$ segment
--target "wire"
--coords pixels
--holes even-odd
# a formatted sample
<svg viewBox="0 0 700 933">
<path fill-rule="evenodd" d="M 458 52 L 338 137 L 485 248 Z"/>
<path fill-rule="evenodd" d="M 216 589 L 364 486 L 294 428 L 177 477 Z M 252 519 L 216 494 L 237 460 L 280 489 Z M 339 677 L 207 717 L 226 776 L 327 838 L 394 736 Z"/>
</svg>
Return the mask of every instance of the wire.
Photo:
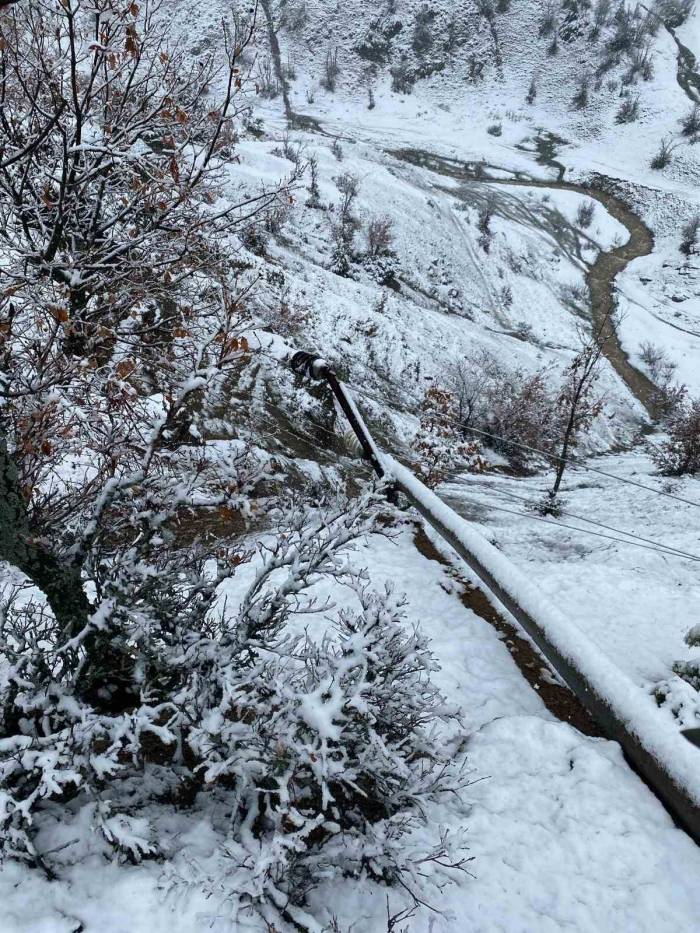
<svg viewBox="0 0 700 933">
<path fill-rule="evenodd" d="M 561 514 L 582 522 L 596 526 L 615 533 L 624 535 L 635 540 L 654 546 L 662 551 L 692 560 L 700 561 L 700 556 L 674 547 L 658 540 L 646 538 L 635 533 L 626 531 L 589 518 L 584 517 L 566 510 L 562 510 Z M 536 507 L 537 503 L 531 499 L 518 495 L 507 490 L 494 489 L 489 486 L 489 492 L 515 500 L 521 501 L 532 507 Z"/>
<path fill-rule="evenodd" d="M 487 502 L 488 508 L 566 529 L 616 542 L 654 551 L 661 554 L 700 562 L 700 556 L 676 549 L 657 541 L 640 537 L 635 534 L 568 512 L 563 513 L 574 519 L 592 524 L 626 536 L 626 538 L 620 538 L 615 536 L 592 531 L 569 524 L 519 511 L 511 510 Z M 314 449 L 327 456 L 329 451 L 321 447 L 299 432 L 285 426 L 286 432 L 295 436 Z M 532 500 L 502 490 L 493 490 L 496 495 L 500 494 L 534 505 Z M 267 403 L 269 407 L 288 417 L 288 413 L 272 403 Z M 337 435 L 324 428 L 320 429 L 337 441 Z M 274 428 L 278 426 L 269 419 L 263 419 L 269 427 Z M 279 440 L 276 434 L 266 434 L 273 439 Z"/>
<path fill-rule="evenodd" d="M 574 459 L 570 459 L 569 463 L 572 468 L 594 473 L 617 481 L 622 483 L 640 488 L 657 495 L 700 508 L 700 502 L 659 490 L 640 482 L 605 471 Z M 562 461 L 561 457 L 541 449 L 524 444 L 494 433 L 467 426 L 458 419 L 448 416 L 444 416 L 445 420 L 459 427 L 463 430 L 473 434 L 493 439 L 517 448 L 540 454 L 550 460 L 555 461 Z M 386 400 L 378 397 L 357 386 L 349 384 L 352 390 L 383 405 L 387 404 Z M 386 381 L 395 388 L 400 389 L 397 385 L 387 379 Z"/>
<path fill-rule="evenodd" d="M 700 556 L 675 548 L 662 542 L 646 538 L 567 511 L 561 513 L 577 520 L 626 536 L 622 538 L 587 529 L 523 512 L 506 509 L 489 503 L 489 508 L 547 524 L 612 541 L 694 561 L 700 562 Z M 676 499 L 695 506 L 699 504 L 634 482 L 586 466 L 582 468 L 610 476 L 623 482 L 629 482 L 656 494 Z M 287 432 L 299 438 L 315 449 L 327 455 L 329 451 L 322 448 L 291 428 L 285 427 Z M 385 405 L 386 401 L 375 396 L 356 386 L 348 385 L 352 390 Z M 532 500 L 504 491 L 495 490 L 495 495 L 501 494 L 525 502 L 530 505 L 536 505 Z M 337 435 L 318 424 L 317 428 L 337 441 Z M 268 406 L 288 418 L 289 414 L 271 402 Z M 554 456 L 526 445 L 517 445 L 550 457 Z M 511 443 L 508 439 L 484 432 L 478 432 L 491 437 Z M 282 366 L 282 362 L 271 357 L 275 362 Z M 455 419 L 448 419 L 457 424 L 462 424 Z"/>
<path fill-rule="evenodd" d="M 670 556 L 681 556 L 679 553 L 669 550 L 619 538 L 609 535 L 580 528 L 576 526 L 537 516 L 524 512 L 513 510 L 500 506 L 489 504 L 488 508 L 498 511 L 540 522 L 557 527 L 572 530 L 581 533 L 652 551 Z M 688 559 L 700 562 L 700 558 L 688 556 Z"/>
</svg>

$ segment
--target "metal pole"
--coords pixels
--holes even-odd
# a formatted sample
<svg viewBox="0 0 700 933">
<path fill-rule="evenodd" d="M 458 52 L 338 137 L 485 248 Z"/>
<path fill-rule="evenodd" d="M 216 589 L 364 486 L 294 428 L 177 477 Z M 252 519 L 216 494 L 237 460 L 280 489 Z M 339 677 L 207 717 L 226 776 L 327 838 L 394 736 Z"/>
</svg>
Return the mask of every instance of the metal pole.
<svg viewBox="0 0 700 933">
<path fill-rule="evenodd" d="M 343 385 L 326 361 L 322 358 L 300 350 L 292 357 L 291 364 L 295 371 L 320 381 L 326 381 L 361 444 L 364 458 L 368 460 L 379 478 L 383 478 L 385 474 L 378 451 L 352 400 L 348 395 Z"/>
</svg>

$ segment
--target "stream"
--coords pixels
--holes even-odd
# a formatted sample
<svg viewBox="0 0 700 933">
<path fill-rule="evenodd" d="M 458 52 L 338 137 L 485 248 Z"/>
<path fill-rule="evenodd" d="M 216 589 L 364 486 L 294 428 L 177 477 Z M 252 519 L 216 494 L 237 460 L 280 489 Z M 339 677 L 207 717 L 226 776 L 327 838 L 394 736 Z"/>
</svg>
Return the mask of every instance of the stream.
<svg viewBox="0 0 700 933">
<path fill-rule="evenodd" d="M 582 194 L 599 202 L 605 210 L 628 230 L 629 238 L 627 243 L 609 250 L 600 250 L 595 261 L 585 272 L 590 296 L 590 313 L 593 330 L 597 332 L 603 327 L 615 309 L 615 279 L 633 260 L 650 254 L 654 243 L 651 231 L 623 200 L 603 188 L 607 180 L 602 176 L 596 176 L 596 186 L 564 181 L 565 166 L 554 158 L 557 144 L 564 141 L 552 136 L 540 135 L 537 139 L 538 163 L 557 170 L 557 179 L 540 180 L 502 166 L 487 165 L 482 162 L 466 162 L 439 156 L 420 149 L 406 148 L 391 150 L 390 154 L 396 158 L 470 185 L 509 187 L 522 187 L 572 191 Z M 603 346 L 604 354 L 624 383 L 652 418 L 657 414 L 655 399 L 657 388 L 651 380 L 631 363 L 621 344 L 619 336 L 613 327 L 608 327 L 610 334 Z M 489 169 L 510 175 L 506 178 L 489 175 Z"/>
</svg>

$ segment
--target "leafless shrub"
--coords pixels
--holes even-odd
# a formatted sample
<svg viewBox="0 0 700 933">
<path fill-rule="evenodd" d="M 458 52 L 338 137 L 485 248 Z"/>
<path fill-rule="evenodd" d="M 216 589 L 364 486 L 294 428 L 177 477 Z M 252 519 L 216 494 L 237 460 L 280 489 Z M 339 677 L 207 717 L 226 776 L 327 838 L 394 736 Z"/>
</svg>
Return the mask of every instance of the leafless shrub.
<svg viewBox="0 0 700 933">
<path fill-rule="evenodd" d="M 390 253 L 393 241 L 393 230 L 394 222 L 388 215 L 381 215 L 370 220 L 367 226 L 366 234 L 368 254 L 373 257 L 385 255 Z"/>
<path fill-rule="evenodd" d="M 676 364 L 671 360 L 663 349 L 647 341 L 640 344 L 640 357 L 649 372 L 651 378 L 659 387 L 664 388 L 669 385 L 676 369 Z"/>
<path fill-rule="evenodd" d="M 548 0 L 541 15 L 539 27 L 539 33 L 540 37 L 545 37 L 554 33 L 557 25 L 557 15 L 554 3 Z"/>
<path fill-rule="evenodd" d="M 688 396 L 687 390 L 683 389 L 676 405 L 665 424 L 667 436 L 660 444 L 650 445 L 650 453 L 653 460 L 663 475 L 672 476 L 694 475 L 700 472 L 700 398 L 693 399 Z"/>
<path fill-rule="evenodd" d="M 667 138 L 662 141 L 656 154 L 651 160 L 650 165 L 651 169 L 660 170 L 672 163 L 674 147 L 672 140 Z"/>
<path fill-rule="evenodd" d="M 592 200 L 580 204 L 577 211 L 576 221 L 578 226 L 583 229 L 587 229 L 591 225 L 595 211 L 595 202 Z"/>
<path fill-rule="evenodd" d="M 469 79 L 472 83 L 476 83 L 482 79 L 485 66 L 485 62 L 472 54 L 469 59 L 468 64 L 468 73 Z"/>
<path fill-rule="evenodd" d="M 589 80 L 586 76 L 580 80 L 578 88 L 572 100 L 572 106 L 576 109 L 581 110 L 588 106 L 589 98 Z"/>
<path fill-rule="evenodd" d="M 637 120 L 639 113 L 639 96 L 634 97 L 628 97 L 624 98 L 615 116 L 615 122 L 619 124 L 631 123 Z"/>
<path fill-rule="evenodd" d="M 280 91 L 280 87 L 275 73 L 274 64 L 272 60 L 268 55 L 258 60 L 256 85 L 259 93 L 263 98 L 273 99 L 279 95 Z"/>
<path fill-rule="evenodd" d="M 493 205 L 489 200 L 479 212 L 477 225 L 480 232 L 479 244 L 484 251 L 489 254 L 493 237 L 493 233 L 491 227 L 491 222 L 494 215 L 494 209 Z"/>
<path fill-rule="evenodd" d="M 339 139 L 335 138 L 330 146 L 330 150 L 338 162 L 343 161 L 344 155 L 342 146 Z"/>
<path fill-rule="evenodd" d="M 390 69 L 392 80 L 391 88 L 393 92 L 398 93 L 409 94 L 412 92 L 415 81 L 415 75 L 410 66 L 407 60 L 404 59 Z"/>
<path fill-rule="evenodd" d="M 318 160 L 316 156 L 310 155 L 307 162 L 309 173 L 309 186 L 308 184 L 309 197 L 307 201 L 307 206 L 318 209 L 321 205 L 320 196 L 320 191 L 318 181 Z"/>
<path fill-rule="evenodd" d="M 686 117 L 682 120 L 682 131 L 683 135 L 688 137 L 700 132 L 700 105 L 696 103 Z"/>
<path fill-rule="evenodd" d="M 682 240 L 680 246 L 680 251 L 687 256 L 689 256 L 697 251 L 700 244 L 700 213 L 689 220 L 684 226 L 682 230 Z"/>
<path fill-rule="evenodd" d="M 528 90 L 526 97 L 526 102 L 529 104 L 533 104 L 537 96 L 538 89 L 535 75 L 533 75 Z"/>
<path fill-rule="evenodd" d="M 337 81 L 341 71 L 338 61 L 338 49 L 334 48 L 327 51 L 324 64 L 324 72 L 320 82 L 322 87 L 330 92 L 336 91 Z"/>
</svg>

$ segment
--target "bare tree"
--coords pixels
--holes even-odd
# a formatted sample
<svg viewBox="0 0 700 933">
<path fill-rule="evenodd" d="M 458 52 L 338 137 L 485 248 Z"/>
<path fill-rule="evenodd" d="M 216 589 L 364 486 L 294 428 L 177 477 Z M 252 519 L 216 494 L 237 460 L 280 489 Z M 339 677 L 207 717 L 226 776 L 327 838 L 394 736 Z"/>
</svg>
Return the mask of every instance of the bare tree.
<svg viewBox="0 0 700 933">
<path fill-rule="evenodd" d="M 340 67 L 338 63 L 338 48 L 327 50 L 324 66 L 324 72 L 321 81 L 321 86 L 332 93 L 336 90 L 337 80 L 340 74 Z"/>
<path fill-rule="evenodd" d="M 555 460 L 555 480 L 544 511 L 553 512 L 557 510 L 557 498 L 565 472 L 569 464 L 572 453 L 581 435 L 588 430 L 603 408 L 603 399 L 596 390 L 599 377 L 599 366 L 603 353 L 604 345 L 609 336 L 610 321 L 606 320 L 596 333 L 585 342 L 563 374 L 563 380 L 557 400 L 560 428 L 558 450 Z"/>
<path fill-rule="evenodd" d="M 85 596 L 84 581 L 92 580 L 100 600 L 115 587 L 126 586 L 123 556 L 131 548 L 146 554 L 178 511 L 196 499 L 215 508 L 229 500 L 226 481 L 196 451 L 199 434 L 196 424 L 206 393 L 246 350 L 240 334 L 242 316 L 222 242 L 253 214 L 277 202 L 279 189 L 219 206 L 220 153 L 231 145 L 235 118 L 243 113 L 239 59 L 252 34 L 252 24 L 223 30 L 221 58 L 188 66 L 178 46 L 170 44 L 157 5 L 67 1 L 61 4 L 17 5 L 2 21 L 0 121 L 4 131 L 0 164 L 0 230 L 5 288 L 0 295 L 0 506 L 2 513 L 0 557 L 21 570 L 45 596 L 62 634 L 63 668 L 74 669 L 86 694 L 94 688 L 111 657 L 118 672 L 128 661 L 114 659 L 101 633 L 118 620 L 120 600 L 95 623 L 96 606 Z M 214 101 L 209 92 L 215 79 L 222 81 L 222 98 Z M 176 449 L 183 454 L 179 481 L 173 460 Z"/>
</svg>

